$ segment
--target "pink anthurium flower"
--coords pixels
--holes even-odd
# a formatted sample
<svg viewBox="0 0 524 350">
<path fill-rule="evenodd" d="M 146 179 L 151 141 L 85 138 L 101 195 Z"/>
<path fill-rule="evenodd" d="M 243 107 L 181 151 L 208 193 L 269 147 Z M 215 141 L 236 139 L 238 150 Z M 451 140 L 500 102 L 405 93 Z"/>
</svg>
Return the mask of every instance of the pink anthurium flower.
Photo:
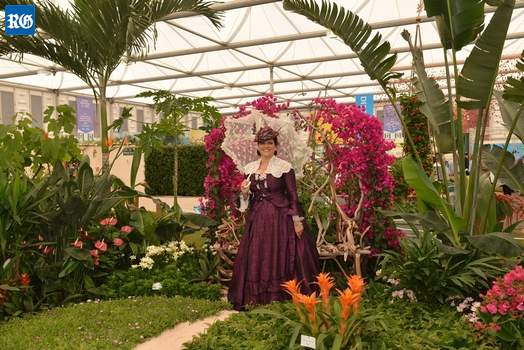
<svg viewBox="0 0 524 350">
<path fill-rule="evenodd" d="M 115 247 L 119 247 L 123 245 L 125 241 L 120 238 L 114 238 L 113 241 L 113 243 Z"/>
<path fill-rule="evenodd" d="M 95 244 L 95 248 L 96 248 L 102 252 L 108 251 L 107 250 L 107 245 L 103 240 L 101 241 L 96 241 Z"/>
</svg>

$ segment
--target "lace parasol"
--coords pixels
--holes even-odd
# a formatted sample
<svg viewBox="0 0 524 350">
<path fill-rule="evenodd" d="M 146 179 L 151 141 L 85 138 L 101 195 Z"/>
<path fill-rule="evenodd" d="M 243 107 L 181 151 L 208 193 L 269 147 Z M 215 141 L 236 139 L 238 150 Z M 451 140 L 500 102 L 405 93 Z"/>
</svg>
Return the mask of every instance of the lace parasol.
<svg viewBox="0 0 524 350">
<path fill-rule="evenodd" d="M 254 141 L 256 132 L 261 128 L 268 125 L 279 133 L 278 140 L 278 157 L 291 163 L 297 177 L 299 178 L 303 176 L 303 166 L 309 160 L 313 150 L 308 145 L 309 132 L 301 130 L 297 131 L 294 125 L 294 121 L 288 116 L 274 117 L 270 117 L 256 110 L 252 110 L 249 115 L 238 118 L 229 117 L 223 122 L 226 129 L 222 148 L 227 155 L 233 160 L 237 167 L 242 173 L 246 174 L 245 165 L 258 159 L 257 150 L 257 143 Z"/>
</svg>

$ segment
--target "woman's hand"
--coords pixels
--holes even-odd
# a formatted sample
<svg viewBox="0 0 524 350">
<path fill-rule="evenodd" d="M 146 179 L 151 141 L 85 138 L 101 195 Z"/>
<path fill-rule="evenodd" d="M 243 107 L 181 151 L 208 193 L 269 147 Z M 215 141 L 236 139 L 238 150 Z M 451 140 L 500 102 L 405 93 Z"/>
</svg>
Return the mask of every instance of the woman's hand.
<svg viewBox="0 0 524 350">
<path fill-rule="evenodd" d="M 296 234 L 300 239 L 303 233 L 304 229 L 302 221 L 293 221 L 294 225 L 294 229 Z"/>
<path fill-rule="evenodd" d="M 242 195 L 243 193 L 244 198 L 247 198 L 249 194 L 250 181 L 247 179 L 245 179 L 241 184 L 241 188 L 240 188 Z"/>
</svg>

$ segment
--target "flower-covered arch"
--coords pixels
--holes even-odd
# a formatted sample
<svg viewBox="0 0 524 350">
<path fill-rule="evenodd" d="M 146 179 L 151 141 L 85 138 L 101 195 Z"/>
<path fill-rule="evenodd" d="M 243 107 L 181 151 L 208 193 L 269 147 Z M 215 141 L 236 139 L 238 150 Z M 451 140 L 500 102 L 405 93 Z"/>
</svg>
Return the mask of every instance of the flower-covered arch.
<svg viewBox="0 0 524 350">
<path fill-rule="evenodd" d="M 337 103 L 332 99 L 315 99 L 311 105 L 312 109 L 308 115 L 303 115 L 297 111 L 286 111 L 295 117 L 297 127 L 307 128 L 324 147 L 324 155 L 321 160 L 315 159 L 316 170 L 323 173 L 323 184 L 314 183 L 313 196 L 327 200 L 333 209 L 328 220 L 335 222 L 337 235 L 335 242 L 326 240 L 325 232 L 320 228 L 317 243 L 321 256 L 330 257 L 353 255 L 357 258 L 357 269 L 360 273 L 360 256 L 388 247 L 395 248 L 399 245 L 400 232 L 393 227 L 391 220 L 380 214 L 380 209 L 390 209 L 393 202 L 394 181 L 388 169 L 395 159 L 387 153 L 395 144 L 384 140 L 382 127 L 379 120 L 366 114 L 357 107 Z M 220 148 L 225 136 L 224 124 L 220 128 L 214 129 L 205 139 L 205 147 L 209 156 L 207 165 L 208 173 L 204 183 L 205 197 L 202 203 L 203 212 L 216 219 L 224 221 L 218 233 L 219 241 L 226 242 L 225 251 L 235 251 L 239 240 L 236 230 L 238 226 L 236 203 L 242 176 L 237 170 L 233 162 Z M 267 95 L 240 107 L 239 112 L 230 118 L 240 118 L 248 114 L 248 106 L 276 118 L 287 110 L 287 104 L 278 104 L 275 96 Z M 314 215 L 317 223 L 325 222 L 325 218 L 319 218 L 314 204 L 310 206 L 307 214 Z M 223 235 L 234 236 L 229 241 Z"/>
<path fill-rule="evenodd" d="M 365 234 L 367 243 L 372 245 L 372 249 L 386 248 L 397 248 L 399 244 L 400 231 L 395 229 L 390 220 L 381 215 L 380 210 L 389 209 L 393 203 L 394 180 L 389 171 L 389 166 L 394 162 L 395 158 L 386 152 L 394 148 L 394 143 L 384 140 L 382 125 L 378 119 L 370 116 L 354 105 L 347 105 L 338 103 L 332 99 L 318 99 L 313 100 L 313 112 L 310 117 L 313 124 L 317 126 L 317 131 L 320 135 L 320 141 L 325 145 L 325 153 L 324 166 L 335 175 L 333 181 L 333 186 L 337 196 L 338 209 L 355 221 L 361 234 Z"/>
</svg>

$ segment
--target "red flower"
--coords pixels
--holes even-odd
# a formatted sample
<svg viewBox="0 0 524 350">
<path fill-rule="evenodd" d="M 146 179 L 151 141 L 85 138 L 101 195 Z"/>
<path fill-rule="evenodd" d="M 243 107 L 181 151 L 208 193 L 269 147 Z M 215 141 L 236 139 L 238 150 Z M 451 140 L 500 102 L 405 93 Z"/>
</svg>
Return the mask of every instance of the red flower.
<svg viewBox="0 0 524 350">
<path fill-rule="evenodd" d="M 121 232 L 128 234 L 132 232 L 134 229 L 134 228 L 128 225 L 124 225 L 126 226 L 122 226 L 120 230 L 121 230 Z"/>
<path fill-rule="evenodd" d="M 80 249 L 84 248 L 83 247 L 83 242 L 80 240 L 78 239 L 77 238 L 73 244 L 72 243 L 73 247 Z"/>
<path fill-rule="evenodd" d="M 53 248 L 52 248 L 48 246 L 44 246 L 42 250 L 42 253 L 45 255 L 49 255 L 53 253 Z"/>
<path fill-rule="evenodd" d="M 117 219 L 113 217 L 107 217 L 109 218 L 102 219 L 100 222 L 101 225 L 104 226 L 113 226 L 117 224 Z"/>
<path fill-rule="evenodd" d="M 22 286 L 27 286 L 29 285 L 31 281 L 30 276 L 26 273 L 24 273 L 20 276 L 19 281 Z"/>
<path fill-rule="evenodd" d="M 98 250 L 96 249 L 94 249 L 90 251 L 90 255 L 92 256 L 94 265 L 97 266 L 99 265 L 99 259 Z"/>
<path fill-rule="evenodd" d="M 95 248 L 96 248 L 102 252 L 105 252 L 107 249 L 107 245 L 103 240 L 101 241 L 96 241 L 95 244 Z"/>
<path fill-rule="evenodd" d="M 119 247 L 123 245 L 124 243 L 124 241 L 120 238 L 114 238 L 113 241 L 114 246 Z"/>
</svg>

